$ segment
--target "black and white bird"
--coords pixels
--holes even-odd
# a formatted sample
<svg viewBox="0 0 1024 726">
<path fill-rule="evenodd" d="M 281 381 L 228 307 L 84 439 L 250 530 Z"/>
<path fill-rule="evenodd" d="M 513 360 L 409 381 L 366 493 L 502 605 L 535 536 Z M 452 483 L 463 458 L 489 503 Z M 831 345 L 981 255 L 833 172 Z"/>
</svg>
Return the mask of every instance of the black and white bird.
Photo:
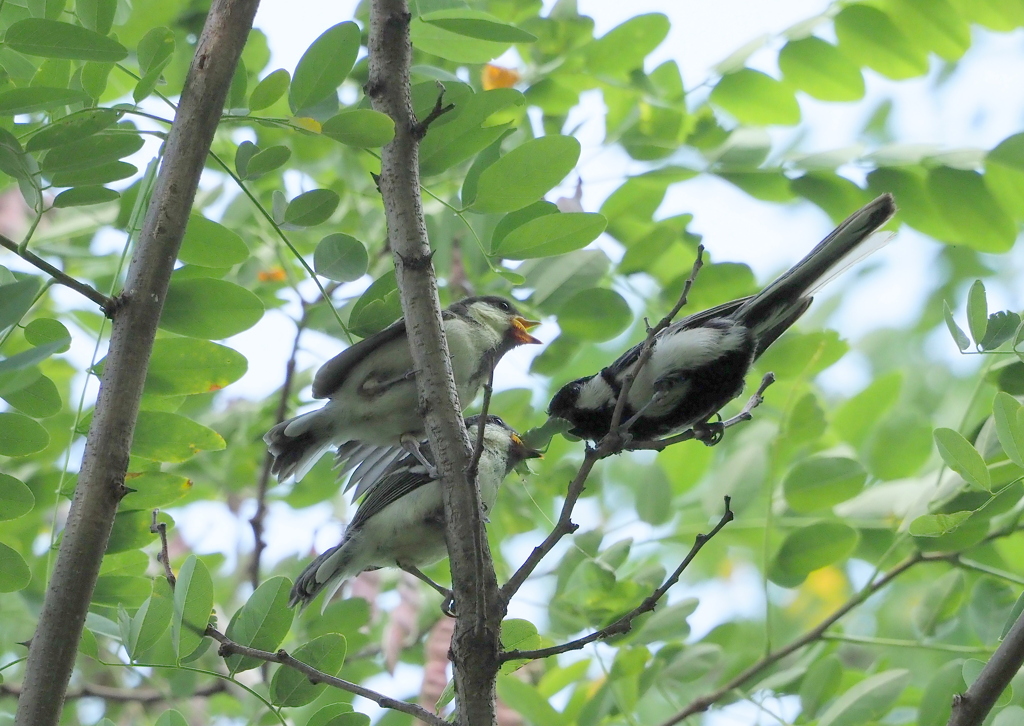
<svg viewBox="0 0 1024 726">
<path fill-rule="evenodd" d="M 632 439 L 648 440 L 697 427 L 707 443 L 714 443 L 720 436 L 720 430 L 704 426 L 718 411 L 742 392 L 744 379 L 754 361 L 809 308 L 813 293 L 848 267 L 888 242 L 888 236 L 877 235 L 877 244 L 867 242 L 874 232 L 886 223 L 896 211 L 892 195 L 884 194 L 850 216 L 798 263 L 756 295 L 729 302 L 674 322 L 656 337 L 650 359 L 638 373 L 629 392 L 621 420 Z M 639 358 L 643 344 L 638 344 L 598 373 L 566 384 L 551 398 L 548 414 L 572 423 L 569 433 L 595 442 L 607 434 L 624 378 Z"/>
<path fill-rule="evenodd" d="M 418 569 L 447 557 L 444 511 L 440 481 L 410 453 L 393 463 L 382 476 L 371 484 L 340 544 L 321 554 L 297 578 L 291 592 L 290 606 L 307 605 L 322 591 L 364 571 L 388 567 L 398 567 L 420 578 L 449 598 L 451 593 L 431 580 Z M 489 415 L 485 426 L 477 479 L 482 509 L 485 517 L 494 505 L 500 484 L 509 472 L 524 460 L 541 457 L 541 453 L 525 445 L 519 435 L 497 416 Z M 472 442 L 476 440 L 479 415 L 466 418 Z M 430 449 L 424 446 L 424 455 L 430 456 Z M 325 599 L 325 605 L 332 595 L 333 591 Z"/>
<path fill-rule="evenodd" d="M 292 476 L 300 480 L 326 450 L 339 446 L 338 462 L 345 470 L 358 467 L 348 486 L 361 482 L 356 497 L 388 467 L 408 451 L 423 461 L 418 445 L 425 429 L 419 411 L 414 368 L 404 321 L 400 319 L 389 327 L 349 347 L 322 366 L 316 374 L 312 386 L 313 398 L 330 400 L 322 408 L 285 421 L 275 426 L 263 437 L 273 458 L 271 472 L 283 481 Z M 526 331 L 538 324 L 523 317 L 511 302 L 499 296 L 466 297 L 441 312 L 460 402 L 467 407 L 502 356 L 517 345 L 541 342 Z"/>
</svg>

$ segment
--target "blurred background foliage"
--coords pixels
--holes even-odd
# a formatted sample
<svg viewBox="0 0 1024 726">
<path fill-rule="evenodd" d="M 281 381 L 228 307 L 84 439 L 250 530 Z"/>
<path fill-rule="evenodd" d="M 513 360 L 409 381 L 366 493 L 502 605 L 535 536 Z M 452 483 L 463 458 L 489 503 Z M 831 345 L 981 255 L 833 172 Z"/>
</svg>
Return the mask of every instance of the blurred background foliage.
<svg viewBox="0 0 1024 726">
<path fill-rule="evenodd" d="M 862 99 L 866 76 L 907 79 L 954 73 L 973 42 L 989 33 L 1018 33 L 1024 6 L 1015 0 L 880 0 L 836 5 L 783 34 L 739 49 L 702 86 L 686 89 L 674 62 L 650 67 L 644 60 L 666 38 L 670 21 L 663 14 L 642 14 L 599 36 L 571 0 L 419 0 L 412 5 L 413 102 L 421 119 L 438 94 L 455 105 L 431 126 L 420 150 L 425 213 L 444 305 L 467 294 L 509 294 L 545 324 L 548 344 L 530 363 L 529 387 L 508 388 L 498 371 L 492 409 L 521 432 L 543 424 L 548 395 L 568 380 L 594 372 L 643 335 L 676 301 L 700 240 L 691 215 L 658 213 L 670 187 L 713 174 L 747 193 L 755 201 L 820 207 L 835 223 L 884 190 L 901 208 L 892 230 L 911 228 L 933 239 L 937 262 L 929 264 L 927 301 L 905 326 L 882 326 L 852 341 L 826 325 L 840 298 L 860 281 L 856 274 L 834 284 L 798 327 L 759 360 L 751 379 L 773 370 L 778 379 L 752 420 L 712 449 L 690 441 L 657 454 L 628 454 L 603 462 L 591 477 L 574 519 L 582 525 L 543 565 L 512 605 L 509 644 L 520 648 L 561 641 L 612 621 L 641 602 L 722 510 L 727 493 L 738 517 L 700 555 L 658 612 L 624 637 L 534 664 L 499 679 L 503 724 L 659 724 L 862 595 L 875 575 L 912 560 L 905 572 L 791 656 L 763 669 L 719 698 L 707 723 L 945 724 L 952 694 L 963 690 L 996 646 L 1024 584 L 1024 557 L 1018 532 L 1024 468 L 1024 362 L 1012 350 L 1022 342 L 1017 312 L 990 310 L 980 277 L 1014 288 L 1020 275 L 1010 254 L 1024 220 L 1024 133 L 1008 137 L 991 149 L 951 149 L 921 143 L 887 125 L 886 98 L 853 146 L 810 154 L 778 143 L 778 127 L 799 127 L 807 100 L 840 103 Z M 312 368 L 271 369 L 233 349 L 231 337 L 252 329 L 267 348 L 301 351 L 326 334 L 335 350 L 401 315 L 378 190 L 372 176 L 394 127 L 367 103 L 366 4 L 322 33 L 295 68 L 273 68 L 265 35 L 252 31 L 227 106 L 174 274 L 146 384 L 127 485 L 92 605 L 63 722 L 93 724 L 366 723 L 367 716 L 349 713 L 352 695 L 291 680 L 255 663 L 223 659 L 181 625 L 212 610 L 228 633 L 272 649 L 319 653 L 321 668 L 431 706 L 442 696 L 449 624 L 440 614 L 437 595 L 387 570 L 363 576 L 321 616 L 314 608 L 293 619 L 282 603 L 288 584 L 311 554 L 309 511 L 350 517 L 327 457 L 298 484 L 268 481 L 261 434 L 308 402 Z M 0 229 L 11 247 L 39 255 L 72 277 L 110 295 L 117 293 L 207 6 L 203 1 L 9 0 L 0 4 Z M 0 722 L 8 721 L 73 486 L 110 328 L 94 304 L 50 280 L 10 250 L 0 266 Z M 556 437 L 529 477 L 510 476 L 491 515 L 488 532 L 501 581 L 551 527 L 583 445 Z M 631 175 L 594 210 L 572 193 L 581 152 L 569 114 L 595 90 L 604 104 L 604 145 L 629 155 Z M 689 311 L 757 291 L 763 280 L 744 264 L 710 258 L 694 286 Z M 849 394 L 822 386 L 817 375 L 847 357 L 865 367 L 865 383 Z M 292 556 L 257 559 L 249 518 L 287 537 L 289 525 L 301 546 L 268 542 Z M 180 584 L 172 595 L 156 560 L 153 509 L 169 529 L 171 563 Z M 231 533 L 231 545 L 194 556 L 185 520 Z M 249 369 L 284 388 L 258 399 L 230 389 Z M 1024 690 L 1007 691 L 995 724 L 1020 723 Z M 382 724 L 408 723 L 361 700 L 354 704 Z M 776 73 L 747 67 L 747 58 L 768 47 Z M 245 607 L 267 625 L 256 634 L 236 614 Z M 977 356 L 973 366 L 952 360 L 957 350 Z M 295 321 L 290 328 L 267 324 L 274 315 Z"/>
</svg>

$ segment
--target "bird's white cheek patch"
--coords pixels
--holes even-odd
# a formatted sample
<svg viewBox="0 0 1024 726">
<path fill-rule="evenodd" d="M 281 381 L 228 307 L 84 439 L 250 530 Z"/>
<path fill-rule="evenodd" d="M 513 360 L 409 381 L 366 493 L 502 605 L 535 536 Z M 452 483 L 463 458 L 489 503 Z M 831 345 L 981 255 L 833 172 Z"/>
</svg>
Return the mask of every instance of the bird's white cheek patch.
<svg viewBox="0 0 1024 726">
<path fill-rule="evenodd" d="M 612 389 L 602 377 L 598 375 L 586 382 L 581 389 L 577 402 L 577 407 L 584 409 L 591 410 L 599 409 L 610 401 L 614 400 L 614 394 Z"/>
</svg>

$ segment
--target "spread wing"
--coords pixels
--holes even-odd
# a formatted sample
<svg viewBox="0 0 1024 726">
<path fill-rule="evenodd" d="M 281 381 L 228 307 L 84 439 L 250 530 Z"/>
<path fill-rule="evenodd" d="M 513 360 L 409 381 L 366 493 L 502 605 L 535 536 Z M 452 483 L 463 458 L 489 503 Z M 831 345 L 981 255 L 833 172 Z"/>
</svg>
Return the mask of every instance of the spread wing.
<svg viewBox="0 0 1024 726">
<path fill-rule="evenodd" d="M 329 398 L 339 389 L 354 367 L 379 348 L 406 335 L 405 319 L 400 319 L 383 330 L 362 340 L 347 348 L 323 365 L 316 373 L 312 386 L 312 396 L 317 399 Z"/>
<path fill-rule="evenodd" d="M 404 496 L 435 480 L 430 477 L 424 466 L 410 455 L 393 465 L 390 472 L 379 479 L 370 486 L 353 519 L 349 526 L 352 529 L 361 527 L 367 520 Z"/>
</svg>

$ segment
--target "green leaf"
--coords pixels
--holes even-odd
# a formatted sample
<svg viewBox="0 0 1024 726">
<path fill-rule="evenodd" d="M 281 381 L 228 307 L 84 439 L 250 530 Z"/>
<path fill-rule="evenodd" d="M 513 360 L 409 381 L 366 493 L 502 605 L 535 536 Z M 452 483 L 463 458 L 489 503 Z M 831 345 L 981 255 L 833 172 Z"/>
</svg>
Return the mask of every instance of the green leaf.
<svg viewBox="0 0 1024 726">
<path fill-rule="evenodd" d="M 33 152 L 38 152 L 54 146 L 60 146 L 89 137 L 117 123 L 125 113 L 119 109 L 87 109 L 44 126 L 30 138 L 25 145 L 26 151 Z"/>
<path fill-rule="evenodd" d="M 321 130 L 322 134 L 341 143 L 359 148 L 374 148 L 386 145 L 394 138 L 395 130 L 394 122 L 388 115 L 369 109 L 352 109 L 336 115 L 324 122 Z"/>
<path fill-rule="evenodd" d="M 16 409 L 34 418 L 45 418 L 55 415 L 62 410 L 62 402 L 60 394 L 55 384 L 50 378 L 41 375 L 32 383 L 15 391 L 2 394 L 3 399 Z"/>
<path fill-rule="evenodd" d="M 253 293 L 231 282 L 206 278 L 176 280 L 172 278 L 160 323 L 161 328 L 182 335 L 208 339 L 223 339 L 244 331 L 256 324 L 263 317 L 264 307 L 262 301 Z"/>
<path fill-rule="evenodd" d="M 0 592 L 13 592 L 24 589 L 29 583 L 31 579 L 31 573 L 27 564 L 18 552 L 0 541 Z"/>
<path fill-rule="evenodd" d="M 35 498 L 30 489 L 21 481 L 7 474 L 0 473 L 0 521 L 16 519 L 31 511 L 35 503 Z"/>
<path fill-rule="evenodd" d="M 520 714 L 528 721 L 535 726 L 562 726 L 567 723 L 565 717 L 553 708 L 547 699 L 538 692 L 537 688 L 510 675 L 499 675 L 496 683 L 498 696 L 507 705 Z"/>
<path fill-rule="evenodd" d="M 783 485 L 786 501 L 793 510 L 803 514 L 829 508 L 855 496 L 861 492 L 866 481 L 867 473 L 857 461 L 847 458 L 817 457 L 801 460 L 789 471 L 784 480 Z"/>
<path fill-rule="evenodd" d="M 789 41 L 779 52 L 778 63 L 785 80 L 816 99 L 833 102 L 855 101 L 863 97 L 865 88 L 860 68 L 836 47 L 818 37 L 809 37 Z"/>
<path fill-rule="evenodd" d="M 314 269 L 317 274 L 332 280 L 340 282 L 350 282 L 358 279 L 366 273 L 368 268 L 368 254 L 365 246 L 357 239 L 349 235 L 341 233 L 336 233 L 324 237 L 318 244 L 314 253 Z"/>
<path fill-rule="evenodd" d="M 104 36 L 110 32 L 117 7 L 117 0 L 75 0 L 75 13 L 83 26 Z"/>
<path fill-rule="evenodd" d="M 434 175 L 468 159 L 496 143 L 511 131 L 525 101 L 521 93 L 513 89 L 495 89 L 474 94 L 468 86 L 448 84 L 443 102 L 454 105 L 454 109 L 440 117 L 430 127 L 420 146 L 420 168 L 423 175 Z M 414 89 L 414 99 L 419 93 L 429 100 L 431 108 L 437 96 L 436 84 L 418 84 Z M 479 169 L 474 185 L 479 183 Z"/>
<path fill-rule="evenodd" d="M 147 577 L 124 575 L 100 575 L 97 580 L 91 598 L 91 603 L 107 607 L 123 607 L 135 610 L 140 607 L 146 600 L 150 591 L 151 580 Z"/>
<path fill-rule="evenodd" d="M 354 65 L 360 46 L 360 29 L 354 22 L 349 21 L 332 26 L 319 36 L 302 55 L 296 67 L 289 91 L 289 104 L 296 116 L 301 111 L 315 105 L 335 93 Z"/>
<path fill-rule="evenodd" d="M 931 426 L 927 421 L 917 415 L 898 410 L 877 425 L 868 440 L 865 461 L 868 471 L 879 479 L 890 480 L 911 476 L 926 462 L 932 451 L 933 440 Z"/>
<path fill-rule="evenodd" d="M 179 660 L 191 654 L 201 645 L 213 606 L 213 582 L 205 563 L 194 555 L 190 555 L 185 561 L 178 574 L 173 596 L 173 613 L 171 621 L 171 638 L 174 651 Z"/>
<path fill-rule="evenodd" d="M 631 641 L 635 644 L 647 644 L 664 641 L 685 641 L 688 637 L 691 630 L 687 620 L 696 610 L 699 600 L 691 597 L 682 600 L 666 607 L 660 607 L 645 621 Z"/>
<path fill-rule="evenodd" d="M 796 587 L 813 571 L 845 559 L 853 552 L 859 539 L 857 531 L 845 523 L 839 522 L 820 522 L 793 530 L 788 534 L 778 551 L 769 570 L 769 579 L 784 587 Z"/>
<path fill-rule="evenodd" d="M 869 677 L 859 682 L 839 697 L 819 719 L 818 726 L 854 726 L 878 719 L 886 714 L 912 679 L 910 671 L 903 669 L 892 669 Z"/>
<path fill-rule="evenodd" d="M 68 0 L 27 0 L 26 5 L 31 16 L 33 17 L 54 19 L 60 17 L 66 6 Z"/>
<path fill-rule="evenodd" d="M 66 190 L 55 197 L 52 204 L 57 208 L 93 205 L 113 201 L 120 198 L 120 192 L 101 186 L 83 186 Z"/>
<path fill-rule="evenodd" d="M 538 201 L 521 209 L 508 213 L 497 222 L 492 233 L 491 244 L 491 255 L 497 254 L 501 247 L 503 241 L 510 232 L 539 217 L 559 213 L 558 207 L 553 203 L 545 201 Z"/>
<path fill-rule="evenodd" d="M 332 703 L 320 709 L 313 714 L 306 723 L 306 726 L 369 726 L 370 720 L 369 716 L 352 710 L 351 704 L 343 703 Z"/>
<path fill-rule="evenodd" d="M 51 182 L 54 187 L 73 187 L 103 184 L 121 180 L 135 175 L 139 170 L 133 165 L 119 160 L 111 162 L 103 163 L 93 167 L 72 171 L 54 173 L 51 177 Z"/>
<path fill-rule="evenodd" d="M 37 18 L 31 18 L 17 21 L 7 29 L 4 39 L 4 44 L 17 51 L 30 55 L 54 58 L 66 58 L 76 60 L 111 62 L 117 62 L 127 57 L 128 51 L 124 46 L 109 37 L 83 27 L 53 20 Z"/>
<path fill-rule="evenodd" d="M 359 337 L 367 337 L 385 328 L 401 316 L 402 312 L 394 269 L 391 270 L 373 282 L 354 304 L 349 319 L 350 330 Z"/>
<path fill-rule="evenodd" d="M 134 456 L 157 461 L 178 462 L 184 461 L 203 451 L 215 451 L 224 449 L 226 444 L 223 438 L 216 432 L 183 416 L 169 412 L 155 411 L 140 411 L 133 438 L 131 452 Z"/>
<path fill-rule="evenodd" d="M 832 331 L 813 333 L 796 333 L 790 330 L 786 335 L 772 345 L 757 362 L 758 369 L 762 371 L 773 371 L 778 379 L 786 379 L 813 375 L 837 362 L 847 351 L 849 346 Z M 711 271 L 713 267 L 704 269 Z"/>
<path fill-rule="evenodd" d="M 961 352 L 965 350 L 970 346 L 970 340 L 965 333 L 957 324 L 949 307 L 948 303 L 944 302 L 944 318 L 948 329 L 955 343 Z"/>
<path fill-rule="evenodd" d="M 83 92 L 70 89 L 57 88 L 37 87 L 17 88 L 0 93 L 0 115 L 13 115 L 41 111 L 90 101 L 89 96 Z"/>
<path fill-rule="evenodd" d="M 244 375 L 248 368 L 247 360 L 243 355 L 228 347 L 207 341 L 185 338 L 161 338 L 155 341 L 146 378 L 144 392 L 151 395 L 178 396 L 217 391 L 236 381 Z M 102 369 L 103 360 L 96 366 Z"/>
<path fill-rule="evenodd" d="M 1016 598 L 1015 589 L 1008 584 L 990 577 L 983 577 L 976 582 L 973 588 L 968 610 L 969 619 L 972 627 L 983 644 L 995 644 L 1000 636 L 1003 622 L 1012 610 Z"/>
<path fill-rule="evenodd" d="M 55 344 L 59 345 L 54 352 L 59 353 L 65 352 L 70 349 L 71 336 L 66 326 L 54 318 L 37 318 L 26 325 L 23 332 L 27 342 L 34 346 L 48 346 Z"/>
<path fill-rule="evenodd" d="M 985 335 L 979 343 L 980 348 L 985 351 L 995 350 L 1003 343 L 1012 338 L 1021 324 L 1021 318 L 1017 313 L 1009 311 L 998 311 L 989 315 Z"/>
<path fill-rule="evenodd" d="M 502 649 L 506 651 L 517 650 L 528 650 L 537 648 L 540 642 L 537 627 L 528 620 L 512 618 L 507 618 L 502 621 L 500 637 Z"/>
<path fill-rule="evenodd" d="M 575 338 L 600 342 L 614 338 L 625 330 L 633 320 L 633 314 L 628 304 L 620 294 L 610 289 L 593 287 L 579 291 L 562 305 L 558 313 L 558 323 L 563 332 Z"/>
<path fill-rule="evenodd" d="M 860 446 L 871 431 L 873 426 L 879 418 L 897 403 L 902 385 L 902 374 L 896 371 L 878 377 L 862 391 L 848 400 L 832 414 L 831 426 L 842 439 L 856 446 Z"/>
<path fill-rule="evenodd" d="M 341 197 L 331 189 L 315 189 L 297 196 L 289 202 L 284 215 L 285 223 L 298 227 L 308 227 L 318 225 L 328 220 L 337 208 Z"/>
<path fill-rule="evenodd" d="M 945 726 L 950 716 L 953 698 L 956 694 L 963 693 L 967 688 L 962 675 L 963 659 L 954 659 L 938 667 L 929 681 L 920 700 L 918 711 L 917 726 Z"/>
<path fill-rule="evenodd" d="M 946 464 L 967 481 L 989 492 L 992 486 L 990 473 L 981 454 L 967 440 L 963 435 L 953 429 L 945 428 L 937 428 L 934 432 L 934 438 L 940 455 Z"/>
<path fill-rule="evenodd" d="M 918 516 L 910 523 L 909 530 L 911 535 L 919 537 L 937 537 L 954 532 L 974 513 L 969 511 L 959 511 L 947 514 L 931 514 Z"/>
<path fill-rule="evenodd" d="M 456 63 L 485 63 L 499 56 L 509 48 L 512 42 L 506 41 L 500 42 L 470 37 L 447 29 L 435 23 L 427 23 L 422 16 L 413 19 L 409 26 L 411 40 L 414 48 Z M 494 21 L 493 17 L 481 11 L 464 8 L 440 10 L 430 13 L 429 17 L 436 21 L 451 18 L 465 21 L 475 19 Z"/>
<path fill-rule="evenodd" d="M 129 641 L 127 648 L 133 658 L 155 645 L 167 630 L 174 614 L 174 593 L 165 577 L 156 577 L 152 583 L 152 593 L 132 618 Z"/>
<path fill-rule="evenodd" d="M 0 360 L 0 374 L 9 374 L 13 372 L 31 367 L 48 358 L 55 353 L 68 347 L 65 341 L 58 340 L 53 342 L 44 344 L 2 360 Z M 29 381 L 25 380 L 23 384 L 28 385 Z"/>
<path fill-rule="evenodd" d="M 981 280 L 976 280 L 970 289 L 968 296 L 967 306 L 968 326 L 972 337 L 977 345 L 984 339 L 987 329 L 988 311 L 985 287 Z"/>
<path fill-rule="evenodd" d="M 274 577 L 261 584 L 231 619 L 226 632 L 227 637 L 244 646 L 267 651 L 275 650 L 287 634 L 292 624 L 293 612 L 288 606 L 291 581 L 283 577 Z M 231 655 L 225 659 L 231 675 L 260 666 L 264 662 L 254 658 L 249 658 L 238 655 Z"/>
<path fill-rule="evenodd" d="M 913 611 L 913 623 L 918 632 L 926 637 L 934 636 L 939 625 L 955 616 L 966 598 L 966 579 L 960 570 L 951 570 L 929 584 L 922 598 Z"/>
<path fill-rule="evenodd" d="M 275 672 L 270 685 L 270 698 L 275 705 L 293 707 L 306 705 L 314 700 L 329 687 L 325 684 L 312 684 L 305 675 L 293 669 L 282 666 Z M 294 658 L 323 672 L 333 676 L 337 675 L 344 663 L 346 652 L 346 638 L 338 633 L 326 633 L 304 644 L 291 653 Z"/>
<path fill-rule="evenodd" d="M 579 158 L 580 144 L 575 138 L 564 136 L 546 136 L 529 141 L 514 149 L 483 171 L 478 182 L 477 197 L 473 204 L 475 210 L 483 212 L 508 212 L 520 209 L 536 201 L 565 178 L 575 166 Z"/>
<path fill-rule="evenodd" d="M 920 46 L 935 53 L 945 60 L 953 62 L 959 60 L 971 45 L 971 35 L 969 23 L 945 0 L 889 0 L 885 8 L 896 25 Z"/>
<path fill-rule="evenodd" d="M 898 80 L 924 75 L 928 69 L 927 53 L 910 41 L 885 13 L 876 8 L 861 4 L 846 6 L 834 19 L 835 32 L 839 42 L 839 49 L 856 63 L 866 66 L 891 79 Z"/>
<path fill-rule="evenodd" d="M 956 234 L 955 239 L 942 241 L 962 243 L 979 252 L 1006 252 L 1013 246 L 1017 232 L 1016 225 L 994 198 L 985 184 L 985 180 L 977 171 L 938 167 L 929 170 L 927 181 L 929 195 L 949 226 Z"/>
<path fill-rule="evenodd" d="M 178 255 L 178 259 L 187 264 L 216 268 L 230 267 L 245 261 L 249 256 L 249 249 L 240 236 L 232 230 L 199 214 L 192 213 L 189 219 Z"/>
<path fill-rule="evenodd" d="M 257 152 L 248 159 L 244 166 L 244 174 L 239 175 L 244 179 L 256 179 L 286 164 L 291 157 L 291 150 L 285 146 L 277 145 Z"/>
<path fill-rule="evenodd" d="M 587 44 L 582 50 L 585 60 L 584 68 L 588 73 L 596 75 L 607 74 L 624 75 L 636 69 L 642 69 L 647 55 L 657 48 L 667 36 L 670 29 L 670 21 L 666 15 L 659 13 L 648 13 L 633 17 L 612 29 L 603 36 Z"/>
<path fill-rule="evenodd" d="M 985 183 L 1002 206 L 1017 222 L 1024 221 L 1024 133 L 1019 133 L 1006 138 L 988 153 L 985 159 Z"/>
<path fill-rule="evenodd" d="M 605 229 L 607 221 L 603 215 L 592 213 L 557 213 L 538 217 L 518 227 L 507 234 L 493 253 L 495 256 L 507 259 L 525 259 L 554 256 L 582 248 L 597 238 Z"/>
<path fill-rule="evenodd" d="M 710 94 L 710 101 L 726 110 L 742 124 L 757 126 L 762 125 L 794 125 L 800 121 L 800 109 L 792 90 L 779 81 L 759 71 L 745 68 L 722 77 Z"/>
<path fill-rule="evenodd" d="M 138 473 L 129 472 L 126 476 L 126 486 L 133 490 L 119 504 L 119 511 L 148 510 L 165 507 L 187 495 L 192 487 L 192 481 L 184 476 L 158 471 L 149 471 Z"/>
<path fill-rule="evenodd" d="M 496 18 L 481 17 L 473 11 L 467 13 L 468 17 L 459 17 L 454 15 L 452 11 L 441 10 L 421 15 L 420 20 L 447 31 L 463 36 L 501 43 L 530 43 L 537 40 L 536 36 L 512 25 L 502 22 Z"/>
<path fill-rule="evenodd" d="M 1008 458 L 1019 466 L 1024 467 L 1024 409 L 1014 397 L 1005 392 L 998 392 L 993 403 L 993 414 L 997 435 L 1001 445 Z"/>
<path fill-rule="evenodd" d="M 43 450 L 49 443 L 50 438 L 47 430 L 34 420 L 21 414 L 8 412 L 0 412 L 0 455 L 9 456 L 25 456 Z"/>
<path fill-rule="evenodd" d="M 156 534 L 151 531 L 151 513 L 146 511 L 129 511 L 127 512 L 119 512 L 115 515 L 112 529 L 105 552 L 108 555 L 136 549 L 146 546 L 154 540 Z"/>
<path fill-rule="evenodd" d="M 51 149 L 42 160 L 41 167 L 44 174 L 88 170 L 133 154 L 141 149 L 144 143 L 142 137 L 131 127 L 126 126 L 90 136 L 73 144 Z"/>
<path fill-rule="evenodd" d="M 157 27 L 150 30 L 138 43 L 137 54 L 141 76 L 148 76 L 163 69 L 170 61 L 175 48 L 174 34 L 168 27 Z"/>
<path fill-rule="evenodd" d="M 156 720 L 155 726 L 189 726 L 188 722 L 182 714 L 176 710 L 170 709 L 163 712 Z"/>
<path fill-rule="evenodd" d="M 270 107 L 282 97 L 288 89 L 291 78 L 289 72 L 283 69 L 277 69 L 263 78 L 253 90 L 249 98 L 248 105 L 249 111 L 259 111 Z"/>
<path fill-rule="evenodd" d="M 818 661 L 809 668 L 800 685 L 799 695 L 801 700 L 802 713 L 809 718 L 814 718 L 822 706 L 831 699 L 841 684 L 843 671 L 842 665 L 836 655 L 828 655 Z"/>
<path fill-rule="evenodd" d="M 19 322 L 32 306 L 39 288 L 39 277 L 27 277 L 16 282 L 0 285 L 0 332 Z"/>
</svg>

